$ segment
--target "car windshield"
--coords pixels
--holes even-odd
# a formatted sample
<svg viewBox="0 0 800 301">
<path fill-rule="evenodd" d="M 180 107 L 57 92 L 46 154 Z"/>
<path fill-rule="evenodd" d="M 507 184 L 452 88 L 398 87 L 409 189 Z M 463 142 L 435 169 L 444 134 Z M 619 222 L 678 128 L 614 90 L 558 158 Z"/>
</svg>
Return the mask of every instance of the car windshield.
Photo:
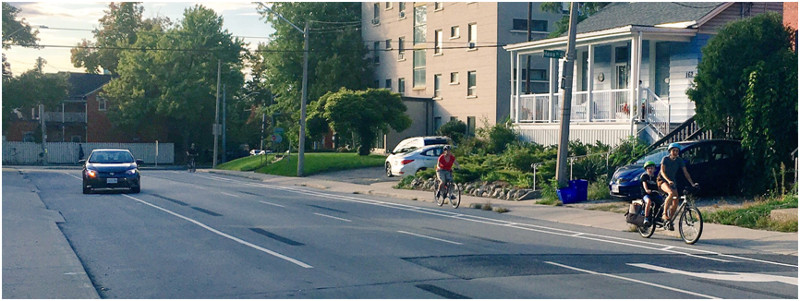
<svg viewBox="0 0 800 301">
<path fill-rule="evenodd" d="M 89 163 L 130 163 L 134 162 L 134 158 L 129 152 L 125 151 L 99 151 L 97 152 L 93 152 L 88 160 Z"/>
<path fill-rule="evenodd" d="M 432 145 L 445 144 L 449 144 L 449 142 L 447 139 L 443 138 L 435 138 L 433 139 L 426 139 L 424 143 L 426 144 L 424 145 Z"/>
<path fill-rule="evenodd" d="M 652 161 L 656 163 L 656 164 L 660 164 L 661 160 L 666 156 L 668 155 L 668 152 L 666 147 L 662 147 L 654 150 L 649 153 L 635 162 L 634 164 L 641 165 L 648 161 Z"/>
</svg>

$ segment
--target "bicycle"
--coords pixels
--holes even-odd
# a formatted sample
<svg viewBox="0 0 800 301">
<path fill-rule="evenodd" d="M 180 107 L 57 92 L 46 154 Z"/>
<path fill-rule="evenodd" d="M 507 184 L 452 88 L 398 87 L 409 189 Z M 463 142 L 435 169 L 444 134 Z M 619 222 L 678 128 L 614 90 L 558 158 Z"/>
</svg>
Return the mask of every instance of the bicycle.
<svg viewBox="0 0 800 301">
<path fill-rule="evenodd" d="M 455 183 L 451 180 L 446 182 L 444 187 L 445 191 L 441 195 L 439 192 L 440 180 L 437 178 L 434 183 L 434 197 L 436 201 L 437 205 L 441 207 L 445 203 L 444 199 L 447 198 L 454 209 L 458 208 L 460 204 L 461 200 L 461 189 L 459 185 Z"/>
<path fill-rule="evenodd" d="M 661 218 L 665 208 L 664 204 L 652 204 L 650 212 L 645 213 L 651 224 L 647 226 L 642 225 L 637 227 L 639 234 L 644 238 L 650 238 L 654 233 L 657 227 L 660 227 L 671 230 L 676 217 L 680 216 L 678 226 L 679 234 L 686 244 L 694 244 L 699 240 L 703 229 L 703 220 L 700 211 L 695 204 L 694 198 L 689 195 L 696 192 L 697 188 L 690 189 L 684 189 L 683 193 L 680 197 L 681 201 L 678 208 L 673 215 L 666 221 Z M 666 194 L 662 193 L 662 197 L 666 199 Z"/>
<path fill-rule="evenodd" d="M 193 173 L 196 172 L 195 157 L 197 156 L 189 155 L 189 159 L 187 163 L 187 169 L 189 173 Z"/>
</svg>

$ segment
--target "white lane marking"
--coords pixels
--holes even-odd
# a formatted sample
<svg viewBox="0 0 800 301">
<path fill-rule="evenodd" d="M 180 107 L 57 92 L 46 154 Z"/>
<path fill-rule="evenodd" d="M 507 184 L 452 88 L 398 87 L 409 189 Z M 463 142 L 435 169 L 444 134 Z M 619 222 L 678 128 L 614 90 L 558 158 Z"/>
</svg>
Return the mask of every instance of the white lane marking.
<svg viewBox="0 0 800 301">
<path fill-rule="evenodd" d="M 313 213 L 316 215 L 324 217 L 338 220 L 348 222 L 352 222 L 351 220 L 337 217 L 323 214 L 319 213 Z"/>
<path fill-rule="evenodd" d="M 419 234 L 403 231 L 396 231 L 399 233 L 410 235 L 423 238 L 439 241 L 457 245 L 462 245 L 462 243 L 455 242 L 447 240 L 429 236 L 425 235 Z"/>
<path fill-rule="evenodd" d="M 747 282 L 780 282 L 797 286 L 797 278 L 776 275 L 752 273 L 731 272 L 715 271 L 710 270 L 711 273 L 691 272 L 668 268 L 642 263 L 626 263 L 629 265 L 641 268 L 663 272 L 690 276 L 700 278 L 715 280 Z"/>
<path fill-rule="evenodd" d="M 285 208 L 285 206 L 278 204 L 273 203 L 264 201 L 259 201 L 260 203 L 269 205 L 278 207 Z"/>
<path fill-rule="evenodd" d="M 669 247 L 662 248 L 662 250 L 666 251 L 671 249 L 674 247 L 670 246 L 667 246 Z"/>
<path fill-rule="evenodd" d="M 568 269 L 582 272 L 595 275 L 599 275 L 618 279 L 656 287 L 669 290 L 687 294 L 699 297 L 713 299 L 720 299 L 720 298 L 708 295 L 693 292 L 671 287 L 630 278 L 620 276 L 611 274 L 597 272 L 589 270 L 582 269 L 548 261 L 544 261 L 546 263 Z"/>
<path fill-rule="evenodd" d="M 229 196 L 233 197 L 240 198 L 239 196 L 234 194 L 228 193 L 222 191 L 218 191 L 219 193 Z"/>
<path fill-rule="evenodd" d="M 75 178 L 82 181 L 83 179 L 80 177 L 76 176 L 72 174 L 66 173 L 64 173 L 64 174 Z"/>
<path fill-rule="evenodd" d="M 293 258 L 283 255 L 279 253 L 259 246 L 236 237 L 225 233 L 211 227 L 193 219 L 184 216 L 164 208 L 158 206 L 137 198 L 127 195 L 122 195 L 124 196 L 146 205 L 162 211 L 174 216 L 180 218 L 197 225 L 211 232 L 229 239 L 241 244 L 263 252 L 295 264 L 304 268 L 313 268 L 312 266 Z"/>
<path fill-rule="evenodd" d="M 247 186 L 271 189 L 292 192 L 343 201 L 347 201 L 395 209 L 417 212 L 431 215 L 454 218 L 472 222 L 494 225 L 499 225 L 522 230 L 537 232 L 555 235 L 572 237 L 622 245 L 632 247 L 678 254 L 703 259 L 722 262 L 731 262 L 726 260 L 688 253 L 695 252 L 747 261 L 798 268 L 797 265 L 788 264 L 719 253 L 700 249 L 695 246 L 691 248 L 681 247 L 675 247 L 639 239 L 633 239 L 587 233 L 530 224 L 509 223 L 505 221 L 464 214 L 455 214 L 427 208 L 376 200 L 330 194 L 301 188 L 269 184 L 238 181 L 220 177 L 212 176 L 213 178 Z M 488 223 L 485 219 L 493 221 Z M 687 252 L 677 251 L 681 249 Z M 623 243 L 625 241 L 631 243 Z"/>
</svg>

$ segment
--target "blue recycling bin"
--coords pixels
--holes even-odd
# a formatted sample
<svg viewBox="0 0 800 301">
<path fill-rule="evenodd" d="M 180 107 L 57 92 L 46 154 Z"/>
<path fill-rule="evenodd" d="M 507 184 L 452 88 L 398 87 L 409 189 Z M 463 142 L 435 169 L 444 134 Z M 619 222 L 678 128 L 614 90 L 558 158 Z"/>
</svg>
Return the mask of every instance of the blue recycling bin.
<svg viewBox="0 0 800 301">
<path fill-rule="evenodd" d="M 568 204 L 582 202 L 587 200 L 588 196 L 588 181 L 584 180 L 573 180 L 569 182 L 569 186 L 565 188 L 558 189 L 557 192 L 560 201 L 564 204 Z"/>
</svg>

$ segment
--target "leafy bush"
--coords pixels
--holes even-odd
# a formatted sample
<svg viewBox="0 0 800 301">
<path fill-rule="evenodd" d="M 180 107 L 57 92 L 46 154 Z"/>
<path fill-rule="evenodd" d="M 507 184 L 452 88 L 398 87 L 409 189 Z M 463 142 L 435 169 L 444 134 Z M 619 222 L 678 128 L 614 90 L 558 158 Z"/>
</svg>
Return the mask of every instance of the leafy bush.
<svg viewBox="0 0 800 301">
<path fill-rule="evenodd" d="M 610 197 L 609 190 L 607 182 L 607 176 L 603 175 L 598 177 L 596 181 L 589 183 L 587 199 L 591 200 L 599 200 L 606 199 Z"/>
<path fill-rule="evenodd" d="M 424 179 L 436 178 L 436 173 L 435 169 L 425 169 L 427 170 L 420 171 L 416 173 L 416 177 Z"/>
<path fill-rule="evenodd" d="M 438 135 L 446 136 L 451 138 L 455 144 L 459 145 L 464 138 L 467 131 L 467 125 L 463 122 L 459 120 L 455 119 L 446 123 L 440 127 L 437 131 Z"/>
<path fill-rule="evenodd" d="M 790 232 L 797 232 L 797 221 L 787 222 L 781 223 L 770 220 L 770 212 L 775 209 L 793 208 L 797 208 L 798 199 L 796 195 L 788 194 L 783 196 L 769 198 L 738 209 L 728 210 L 720 210 L 709 213 L 705 213 L 704 217 L 710 222 L 751 228 Z"/>
<path fill-rule="evenodd" d="M 494 154 L 500 154 L 505 150 L 506 146 L 516 142 L 519 138 L 518 134 L 514 132 L 510 120 L 498 123 L 488 128 L 483 128 L 479 129 L 479 132 L 488 139 L 486 148 L 487 152 Z"/>
<path fill-rule="evenodd" d="M 559 186 L 555 178 L 552 178 L 549 182 L 545 182 L 541 189 L 542 195 L 542 200 L 538 202 L 539 204 L 556 205 L 560 204 L 558 197 L 556 188 Z"/>
<path fill-rule="evenodd" d="M 453 173 L 454 181 L 458 183 L 467 183 L 475 181 L 481 178 L 481 174 L 485 173 L 485 169 L 481 166 L 477 164 L 471 163 L 459 163 L 461 168 L 457 170 Z"/>
</svg>

